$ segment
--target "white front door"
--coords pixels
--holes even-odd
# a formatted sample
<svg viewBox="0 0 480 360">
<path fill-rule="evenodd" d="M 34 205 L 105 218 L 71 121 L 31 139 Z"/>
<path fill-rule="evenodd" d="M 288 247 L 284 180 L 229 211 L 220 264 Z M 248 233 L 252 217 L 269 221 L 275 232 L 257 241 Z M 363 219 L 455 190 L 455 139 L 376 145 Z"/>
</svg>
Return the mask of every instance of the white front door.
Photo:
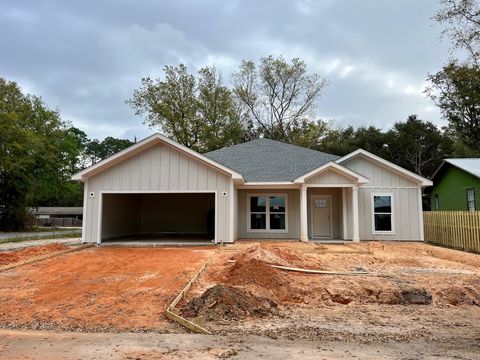
<svg viewBox="0 0 480 360">
<path fill-rule="evenodd" d="M 332 238 L 332 219 L 331 200 L 331 196 L 323 195 L 316 195 L 311 197 L 311 234 L 312 238 Z"/>
</svg>

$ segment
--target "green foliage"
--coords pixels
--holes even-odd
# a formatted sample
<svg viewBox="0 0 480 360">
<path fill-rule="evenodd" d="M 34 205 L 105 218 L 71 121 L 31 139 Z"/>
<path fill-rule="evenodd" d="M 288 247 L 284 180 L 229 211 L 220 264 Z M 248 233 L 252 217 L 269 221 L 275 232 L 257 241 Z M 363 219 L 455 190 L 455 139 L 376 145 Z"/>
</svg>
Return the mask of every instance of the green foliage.
<svg viewBox="0 0 480 360">
<path fill-rule="evenodd" d="M 476 65 L 460 65 L 456 62 L 452 62 L 447 65 L 439 72 L 428 77 L 431 84 L 426 91 L 427 95 L 433 100 L 440 109 L 444 118 L 448 120 L 458 139 L 466 145 L 475 155 L 480 156 L 480 67 Z"/>
<path fill-rule="evenodd" d="M 305 62 L 295 57 L 289 64 L 282 56 L 278 57 L 269 56 L 261 59 L 258 66 L 252 61 L 242 61 L 238 71 L 233 74 L 235 96 L 241 107 L 242 111 L 257 128 L 257 132 L 270 139 L 288 142 L 298 142 L 298 133 L 305 129 L 311 132 L 316 125 L 312 120 L 316 118 L 314 112 L 321 93 L 328 83 L 319 74 L 309 73 Z M 311 121 L 313 125 L 308 125 Z"/>
<path fill-rule="evenodd" d="M 86 157 L 86 161 L 90 160 L 91 166 L 101 160 L 113 155 L 118 152 L 134 144 L 133 142 L 127 139 L 119 139 L 111 137 L 107 137 L 102 141 L 95 139 L 88 141 L 83 145 L 84 151 L 84 156 Z"/>
<path fill-rule="evenodd" d="M 318 148 L 320 150 L 342 156 L 360 148 L 361 148 L 379 156 L 384 156 L 386 143 L 386 135 L 382 130 L 372 126 L 368 127 L 360 127 L 356 129 L 350 126 L 344 129 L 331 129 Z"/>
<path fill-rule="evenodd" d="M 214 68 L 204 68 L 200 70 L 197 77 L 188 73 L 186 66 L 182 64 L 177 67 L 169 66 L 164 67 L 165 80 L 156 79 L 155 81 L 150 78 L 143 78 L 141 87 L 135 90 L 132 99 L 126 101 L 135 111 L 136 115 L 147 115 L 145 122 L 149 127 L 158 128 L 174 140 L 197 151 L 205 152 L 241 142 L 243 133 L 238 112 L 230 90 L 222 84 L 222 80 Z"/>
<path fill-rule="evenodd" d="M 384 156 L 388 159 L 396 164 L 425 177 L 431 177 L 444 158 L 448 157 L 453 151 L 451 139 L 434 125 L 433 123 L 420 120 L 415 114 L 408 117 L 406 122 L 397 122 L 391 130 L 386 133 L 386 145 L 384 149 Z"/>
</svg>

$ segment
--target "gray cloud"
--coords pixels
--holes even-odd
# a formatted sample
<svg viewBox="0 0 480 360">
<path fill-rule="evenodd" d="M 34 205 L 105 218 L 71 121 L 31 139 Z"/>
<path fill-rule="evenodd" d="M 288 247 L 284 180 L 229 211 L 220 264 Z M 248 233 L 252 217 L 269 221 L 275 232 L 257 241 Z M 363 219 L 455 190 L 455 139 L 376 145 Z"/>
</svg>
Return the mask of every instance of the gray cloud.
<svg viewBox="0 0 480 360">
<path fill-rule="evenodd" d="M 333 119 L 339 125 L 374 125 L 385 128 L 413 113 L 438 124 L 443 124 L 438 111 L 422 93 L 427 73 L 438 71 L 448 57 L 447 44 L 438 41 L 440 29 L 430 20 L 438 6 L 433 2 L 411 0 L 399 1 L 368 0 L 322 1 L 185 0 L 181 1 L 84 1 L 80 2 L 52 1 L 23 1 L 5 0 L 0 5 L 0 31 L 1 35 L 0 75 L 18 82 L 26 91 L 42 96 L 49 106 L 60 109 L 63 116 L 92 137 L 118 136 L 142 138 L 151 132 L 124 102 L 138 85 L 142 76 L 160 76 L 163 65 L 184 62 L 193 71 L 207 64 L 218 66 L 227 82 L 242 59 L 258 60 L 261 56 L 271 54 L 304 58 L 310 69 L 326 76 L 331 83 L 319 104 L 318 115 L 326 119 Z"/>
</svg>

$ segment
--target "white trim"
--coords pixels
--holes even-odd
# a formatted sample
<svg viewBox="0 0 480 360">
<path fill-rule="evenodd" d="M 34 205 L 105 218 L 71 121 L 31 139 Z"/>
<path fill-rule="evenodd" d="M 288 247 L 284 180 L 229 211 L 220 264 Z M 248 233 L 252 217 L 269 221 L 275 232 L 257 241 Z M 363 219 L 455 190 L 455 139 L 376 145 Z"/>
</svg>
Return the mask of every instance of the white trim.
<svg viewBox="0 0 480 360">
<path fill-rule="evenodd" d="M 103 209 L 103 195 L 106 194 L 152 194 L 175 193 L 211 193 L 215 194 L 215 224 L 214 239 L 214 243 L 217 244 L 218 236 L 218 197 L 217 190 L 101 190 L 98 192 L 99 202 L 99 206 L 97 218 L 97 239 L 96 243 L 99 244 L 101 243 L 102 217 Z"/>
<path fill-rule="evenodd" d="M 191 157 L 192 157 L 224 172 L 230 175 L 235 179 L 243 179 L 242 175 L 190 149 L 170 139 L 163 135 L 156 133 L 113 155 L 79 172 L 73 175 L 70 179 L 75 180 L 83 181 L 88 177 L 101 171 L 123 160 L 128 157 L 138 153 L 147 148 L 159 142 L 161 142 L 183 152 Z"/>
<path fill-rule="evenodd" d="M 332 200 L 332 196 L 330 195 L 311 195 L 310 198 L 310 226 L 311 238 L 314 239 L 332 239 L 333 237 L 333 228 L 332 207 L 333 207 Z M 328 236 L 315 236 L 313 231 L 314 227 L 314 198 L 328 198 L 329 200 L 329 215 L 330 231 L 330 235 Z"/>
<path fill-rule="evenodd" d="M 384 186 L 378 185 L 380 186 L 361 186 L 362 189 L 416 189 L 419 187 L 417 186 Z"/>
<path fill-rule="evenodd" d="M 371 217 L 372 221 L 372 234 L 383 234 L 394 235 L 395 233 L 395 227 L 394 206 L 394 194 L 392 193 L 371 193 L 371 205 L 372 213 Z M 391 218 L 391 230 L 389 231 L 379 231 L 375 230 L 375 218 L 374 197 L 377 196 L 389 196 L 391 199 L 391 212 L 389 213 L 384 213 L 386 214 L 390 214 Z M 381 214 L 383 213 L 379 213 L 377 214 Z"/>
<path fill-rule="evenodd" d="M 418 203 L 419 219 L 420 217 L 419 224 L 419 230 L 420 240 L 423 241 L 424 241 L 424 224 L 423 213 L 422 194 L 422 189 L 420 188 L 418 188 L 417 193 L 418 199 Z"/>
<path fill-rule="evenodd" d="M 82 243 L 86 243 L 86 235 L 87 219 L 87 215 L 88 197 L 87 193 L 88 195 L 87 183 L 84 183 L 84 191 L 83 206 L 82 225 Z"/>
<path fill-rule="evenodd" d="M 356 186 L 352 188 L 352 241 L 357 242 L 361 241 L 360 240 L 359 233 L 359 208 L 358 191 L 358 187 Z"/>
<path fill-rule="evenodd" d="M 246 208 L 247 212 L 247 233 L 288 233 L 288 193 L 247 193 L 247 204 Z M 270 213 L 269 206 L 270 202 L 269 197 L 272 196 L 283 196 L 285 199 L 285 229 L 270 229 Z M 260 196 L 265 196 L 266 200 L 266 209 L 265 213 L 266 217 L 266 229 L 251 229 L 251 222 L 250 199 L 252 197 L 258 197 Z"/>
<path fill-rule="evenodd" d="M 230 230 L 229 232 L 230 242 L 233 243 L 235 239 L 234 238 L 234 209 L 234 190 L 235 192 L 234 184 L 234 180 L 230 178 L 229 197 L 229 214 L 230 212 L 229 219 Z"/>
<path fill-rule="evenodd" d="M 347 205 L 346 192 L 346 188 L 342 188 L 342 213 L 343 231 L 342 236 L 345 241 L 347 238 Z"/>
<path fill-rule="evenodd" d="M 335 162 L 331 161 L 319 167 L 318 167 L 303 175 L 294 180 L 294 183 L 305 183 L 305 179 L 306 180 L 311 177 L 319 174 L 324 171 L 328 170 L 332 170 L 345 176 L 350 177 L 356 180 L 356 183 L 368 183 L 369 179 L 360 174 L 357 173 Z"/>
<path fill-rule="evenodd" d="M 306 187 L 311 188 L 352 188 L 356 186 L 358 186 L 354 184 L 304 184 Z"/>
<path fill-rule="evenodd" d="M 307 187 L 303 184 L 300 189 L 300 240 L 306 242 L 309 240 L 308 237 L 308 213 L 307 208 L 308 204 L 307 195 Z"/>
<path fill-rule="evenodd" d="M 276 189 L 298 189 L 302 186 L 300 184 L 286 183 L 270 183 L 273 184 L 267 183 L 245 183 L 247 184 L 237 186 L 237 189 L 252 189 L 250 190 L 259 189 L 263 189 L 267 190 Z"/>
<path fill-rule="evenodd" d="M 358 149 L 354 151 L 337 160 L 336 159 L 336 163 L 342 163 L 350 159 L 359 155 L 362 155 L 373 160 L 381 165 L 394 171 L 405 177 L 412 179 L 417 182 L 422 186 L 432 186 L 433 182 L 401 167 L 380 157 L 362 149 Z"/>
</svg>

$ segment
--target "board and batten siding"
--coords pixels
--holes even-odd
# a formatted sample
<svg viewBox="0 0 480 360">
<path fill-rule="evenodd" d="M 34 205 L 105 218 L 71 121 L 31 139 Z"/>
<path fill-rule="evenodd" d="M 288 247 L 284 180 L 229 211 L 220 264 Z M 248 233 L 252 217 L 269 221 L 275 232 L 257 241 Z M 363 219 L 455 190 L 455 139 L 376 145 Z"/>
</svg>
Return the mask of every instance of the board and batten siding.
<svg viewBox="0 0 480 360">
<path fill-rule="evenodd" d="M 305 183 L 308 184 L 343 184 L 341 185 L 348 184 L 353 184 L 353 179 L 346 176 L 335 171 L 331 170 L 321 172 L 322 173 L 318 174 L 310 177 L 306 179 Z"/>
<path fill-rule="evenodd" d="M 361 174 L 369 179 L 369 183 L 359 187 L 358 192 L 359 216 L 359 235 L 361 240 L 423 240 L 422 236 L 423 232 L 421 228 L 422 224 L 421 193 L 421 189 L 417 183 L 389 169 L 361 156 L 357 156 L 342 163 L 342 165 L 356 172 Z M 374 234 L 373 223 L 373 218 L 372 197 L 374 193 L 388 193 L 393 195 L 393 211 L 394 233 L 390 234 Z M 349 220 L 352 216 L 352 210 L 351 206 L 352 190 L 346 188 L 348 209 L 347 214 Z M 347 238 L 351 238 L 352 232 L 351 221 L 347 221 Z"/>
<path fill-rule="evenodd" d="M 98 242 L 98 238 L 100 202 L 100 191 L 106 191 L 133 192 L 137 191 L 142 192 L 160 192 L 217 191 L 217 205 L 216 209 L 217 227 L 216 238 L 217 242 L 231 242 L 229 233 L 230 209 L 229 204 L 230 198 L 233 194 L 229 195 L 231 176 L 171 146 L 159 142 L 135 154 L 90 177 L 85 181 L 86 219 L 84 242 Z M 228 194 L 226 198 L 221 195 L 224 191 Z M 94 197 L 87 196 L 92 192 L 94 193 Z"/>
<path fill-rule="evenodd" d="M 248 189 L 238 189 L 238 235 L 240 239 L 300 239 L 300 189 L 274 189 L 270 190 Z M 287 228 L 288 232 L 274 232 L 248 231 L 248 223 L 247 219 L 248 213 L 248 194 L 287 194 Z"/>
</svg>

